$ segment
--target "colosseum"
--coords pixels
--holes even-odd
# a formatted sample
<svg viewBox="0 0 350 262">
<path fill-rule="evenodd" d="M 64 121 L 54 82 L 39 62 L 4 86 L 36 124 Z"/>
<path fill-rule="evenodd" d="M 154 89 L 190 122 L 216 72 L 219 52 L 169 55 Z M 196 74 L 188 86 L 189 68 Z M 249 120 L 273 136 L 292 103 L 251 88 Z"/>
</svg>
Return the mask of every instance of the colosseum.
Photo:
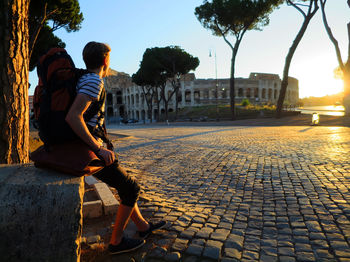
<svg viewBox="0 0 350 262">
<path fill-rule="evenodd" d="M 128 74 L 111 70 L 111 75 L 105 78 L 105 84 L 107 92 L 106 107 L 107 120 L 120 122 L 120 119 L 135 119 L 136 121 L 143 120 L 155 119 L 158 110 L 157 106 L 153 106 L 152 115 L 147 114 L 148 109 L 144 94 L 141 87 L 134 84 L 131 78 Z M 195 74 L 191 73 L 181 77 L 180 81 L 181 85 L 178 96 L 178 108 L 192 107 L 206 105 L 225 104 L 229 104 L 229 83 L 230 79 L 196 79 Z M 278 74 L 258 73 L 254 72 L 247 78 L 235 78 L 235 93 L 236 103 L 240 103 L 243 99 L 247 99 L 253 104 L 276 104 L 281 86 L 281 80 Z M 289 77 L 288 85 L 285 99 L 285 103 L 295 106 L 299 98 L 299 87 L 297 78 Z M 175 94 L 169 102 L 168 112 L 175 111 Z M 160 116 L 165 113 L 164 105 L 160 102 Z M 171 85 L 167 83 L 166 90 L 166 94 L 170 93 L 172 89 Z"/>
</svg>

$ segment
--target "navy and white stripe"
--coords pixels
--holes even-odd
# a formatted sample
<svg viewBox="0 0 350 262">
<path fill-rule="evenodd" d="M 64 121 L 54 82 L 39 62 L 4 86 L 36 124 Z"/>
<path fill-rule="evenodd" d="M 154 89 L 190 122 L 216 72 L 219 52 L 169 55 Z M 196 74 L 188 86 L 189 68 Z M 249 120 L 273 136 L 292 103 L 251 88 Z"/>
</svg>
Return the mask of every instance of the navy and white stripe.
<svg viewBox="0 0 350 262">
<path fill-rule="evenodd" d="M 85 94 L 89 96 L 94 99 L 99 100 L 100 98 L 101 93 L 104 87 L 104 83 L 101 77 L 98 75 L 94 73 L 89 73 L 84 75 L 78 80 L 77 87 L 77 93 L 80 93 Z M 89 120 L 86 124 L 87 124 L 93 127 L 96 127 L 98 123 L 98 119 L 99 115 L 97 114 Z M 102 125 L 104 120 L 102 117 L 99 124 Z M 104 103 L 102 109 L 102 112 L 104 112 Z"/>
<path fill-rule="evenodd" d="M 98 75 L 94 73 L 89 73 L 84 75 L 78 80 L 77 87 L 77 92 L 79 93 L 83 93 L 93 98 L 98 100 L 99 98 L 104 85 L 102 80 L 99 75 Z"/>
</svg>

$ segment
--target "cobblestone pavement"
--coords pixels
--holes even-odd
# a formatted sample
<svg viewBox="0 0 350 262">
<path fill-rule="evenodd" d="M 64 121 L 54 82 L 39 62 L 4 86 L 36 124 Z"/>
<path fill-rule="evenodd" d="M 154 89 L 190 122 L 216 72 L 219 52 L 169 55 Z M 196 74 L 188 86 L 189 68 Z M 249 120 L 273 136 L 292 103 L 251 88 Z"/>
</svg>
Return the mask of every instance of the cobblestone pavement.
<svg viewBox="0 0 350 262">
<path fill-rule="evenodd" d="M 296 126 L 277 126 L 273 127 L 255 126 L 126 126 L 110 131 L 131 136 L 119 141 L 116 149 L 125 168 L 133 171 L 144 190 L 141 209 L 145 216 L 153 220 L 167 220 L 168 227 L 151 236 L 147 241 L 147 245 L 136 252 L 126 255 L 108 257 L 110 261 L 306 261 L 350 261 L 350 163 L 349 159 L 350 145 L 350 127 Z"/>
</svg>

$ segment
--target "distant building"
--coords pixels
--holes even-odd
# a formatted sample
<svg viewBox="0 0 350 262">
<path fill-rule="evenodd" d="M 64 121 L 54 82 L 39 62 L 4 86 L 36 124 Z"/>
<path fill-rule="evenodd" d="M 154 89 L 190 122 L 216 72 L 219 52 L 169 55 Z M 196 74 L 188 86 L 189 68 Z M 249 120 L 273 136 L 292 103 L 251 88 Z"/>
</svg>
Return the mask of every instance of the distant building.
<svg viewBox="0 0 350 262">
<path fill-rule="evenodd" d="M 33 113 L 34 115 L 33 102 L 33 97 L 34 97 L 33 95 L 29 95 L 28 97 L 29 109 L 29 113 L 31 117 L 32 115 Z"/>
<path fill-rule="evenodd" d="M 131 77 L 127 74 L 111 70 L 112 74 L 104 79 L 107 92 L 106 107 L 107 119 L 118 119 L 120 118 L 141 120 L 150 118 L 146 116 L 148 110 L 144 95 L 141 87 L 132 83 Z M 230 79 L 196 79 L 194 74 L 191 73 L 186 75 L 182 76 L 178 99 L 178 108 L 192 107 L 204 105 L 223 104 L 230 104 L 229 87 L 229 83 Z M 244 99 L 248 99 L 252 104 L 277 104 L 278 99 L 281 86 L 281 78 L 276 74 L 258 73 L 254 72 L 247 78 L 235 78 L 235 99 L 238 104 Z M 298 80 L 289 76 L 289 83 L 286 94 L 285 103 L 295 106 L 299 98 L 299 91 Z M 175 94 L 169 104 L 168 112 L 175 112 Z M 154 120 L 158 109 L 154 105 L 152 114 Z M 173 89 L 168 83 L 166 89 L 166 94 Z M 161 115 L 164 114 L 164 107 L 161 102 L 160 109 Z"/>
</svg>

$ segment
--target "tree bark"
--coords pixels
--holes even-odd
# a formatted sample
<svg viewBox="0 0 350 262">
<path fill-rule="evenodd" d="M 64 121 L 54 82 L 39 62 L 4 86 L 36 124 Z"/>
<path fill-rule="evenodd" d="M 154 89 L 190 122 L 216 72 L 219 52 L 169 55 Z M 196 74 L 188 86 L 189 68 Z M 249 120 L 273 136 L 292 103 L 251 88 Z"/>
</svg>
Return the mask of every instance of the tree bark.
<svg viewBox="0 0 350 262">
<path fill-rule="evenodd" d="M 344 66 L 343 73 L 344 93 L 343 103 L 345 110 L 345 116 L 350 116 L 350 23 L 347 24 L 348 36 L 348 55 L 347 59 L 348 59 Z M 348 2 L 350 8 L 350 3 L 348 0 Z"/>
<path fill-rule="evenodd" d="M 147 106 L 147 115 L 146 115 L 144 120 L 144 124 L 146 123 L 146 119 L 150 116 L 150 121 L 152 124 L 152 114 L 149 113 L 152 112 L 152 108 L 153 96 L 154 95 L 153 91 L 153 87 L 149 87 L 141 86 L 143 94 L 144 94 L 144 98 L 146 102 Z M 148 95 L 150 95 L 150 99 L 148 99 Z M 147 91 L 146 93 L 145 89 L 146 87 Z"/>
<path fill-rule="evenodd" d="M 29 36 L 28 27 L 28 15 L 29 1 L 23 0 L 10 0 L 6 1 L 1 1 L 0 28 L 1 41 L 0 50 L 0 66 L 1 64 L 0 89 L 0 163 L 8 164 L 19 163 L 27 163 L 29 160 L 29 119 L 28 96 L 28 74 L 29 70 L 28 47 L 28 40 Z"/>
<path fill-rule="evenodd" d="M 343 72 L 344 93 L 343 103 L 345 110 L 345 116 L 350 116 L 350 62 L 348 61 L 349 62 L 345 64 Z"/>
<path fill-rule="evenodd" d="M 232 120 L 236 120 L 235 103 L 235 63 L 236 53 L 237 52 L 233 51 L 231 61 L 231 65 L 230 82 L 230 100 L 231 118 Z"/>
<path fill-rule="evenodd" d="M 224 41 L 228 44 L 232 51 L 231 65 L 230 80 L 230 100 L 231 118 L 232 120 L 236 120 L 235 103 L 235 62 L 239 47 L 242 39 L 247 29 L 244 29 L 240 34 L 236 35 L 236 41 L 234 45 L 234 46 L 229 42 L 223 33 L 222 34 Z"/>
<path fill-rule="evenodd" d="M 159 99 L 158 89 L 156 86 L 154 91 L 156 96 L 157 106 L 157 110 L 156 119 L 158 123 L 160 120 L 160 116 L 159 118 L 160 114 L 160 104 L 161 100 L 160 102 L 161 99 Z"/>
<path fill-rule="evenodd" d="M 276 113 L 276 118 L 280 118 L 282 114 L 283 105 L 287 88 L 288 84 L 289 70 L 292 59 L 297 48 L 310 22 L 312 18 L 317 11 L 319 7 L 315 7 L 315 10 L 311 12 L 304 16 L 304 21 L 291 46 L 286 57 L 283 73 L 283 78 L 282 80 L 280 92 L 277 104 Z M 310 9 L 312 4 L 313 3 L 310 3 Z"/>
<path fill-rule="evenodd" d="M 178 116 L 178 96 L 179 90 L 177 90 L 175 96 L 176 97 L 175 102 L 175 122 L 177 120 Z"/>
</svg>

